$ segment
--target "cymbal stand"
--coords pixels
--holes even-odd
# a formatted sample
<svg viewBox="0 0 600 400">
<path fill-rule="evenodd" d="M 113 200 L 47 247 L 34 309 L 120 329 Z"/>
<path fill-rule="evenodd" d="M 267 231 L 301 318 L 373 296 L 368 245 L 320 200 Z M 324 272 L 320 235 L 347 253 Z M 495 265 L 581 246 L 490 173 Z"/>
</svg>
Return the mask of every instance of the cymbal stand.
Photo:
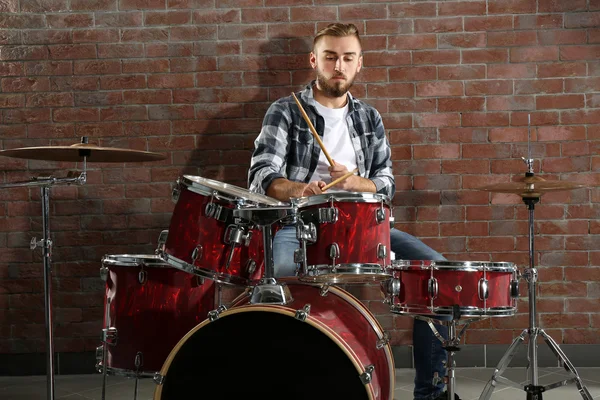
<svg viewBox="0 0 600 400">
<path fill-rule="evenodd" d="M 534 266 L 534 214 L 535 204 L 539 201 L 539 197 L 523 197 L 523 201 L 527 205 L 529 213 L 529 268 L 524 271 L 522 275 L 528 282 L 529 310 L 529 328 L 525 329 L 519 336 L 515 338 L 501 359 L 492 376 L 484 388 L 478 400 L 489 400 L 498 382 L 522 389 L 527 393 L 527 400 L 543 400 L 543 392 L 572 383 L 575 383 L 580 394 L 584 400 L 592 400 L 592 396 L 584 385 L 576 369 L 555 341 L 541 328 L 537 324 L 536 295 L 537 291 L 538 273 Z M 567 371 L 571 373 L 571 378 L 544 386 L 539 384 L 538 359 L 538 347 L 537 342 L 538 336 L 542 336 L 545 342 Z M 528 383 L 524 385 L 513 382 L 501 376 L 516 353 L 519 347 L 524 341 L 528 337 Z M 529 158 L 524 160 L 528 167 L 527 177 L 533 177 L 533 159 Z"/>
<path fill-rule="evenodd" d="M 41 191 L 42 215 L 42 239 L 38 241 L 34 236 L 29 244 L 32 251 L 37 247 L 42 247 L 42 252 L 44 275 L 44 286 L 46 337 L 47 370 L 47 400 L 54 400 L 54 394 L 55 390 L 54 379 L 55 370 L 54 363 L 54 349 L 53 326 L 52 303 L 52 274 L 51 261 L 53 241 L 50 239 L 49 216 L 50 187 L 60 184 L 85 184 L 87 176 L 86 171 L 86 158 L 84 155 L 83 164 L 83 171 L 79 175 L 75 177 L 70 173 L 66 178 L 44 177 L 34 177 L 29 181 L 0 184 L 0 189 L 4 188 L 25 187 L 40 187 Z"/>
</svg>

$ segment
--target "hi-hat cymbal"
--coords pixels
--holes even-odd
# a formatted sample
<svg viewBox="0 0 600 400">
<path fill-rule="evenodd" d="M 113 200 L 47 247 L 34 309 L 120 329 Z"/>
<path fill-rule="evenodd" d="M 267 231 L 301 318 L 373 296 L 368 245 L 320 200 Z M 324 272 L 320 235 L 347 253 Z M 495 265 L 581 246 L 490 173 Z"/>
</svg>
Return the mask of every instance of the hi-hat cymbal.
<svg viewBox="0 0 600 400">
<path fill-rule="evenodd" d="M 569 190 L 588 187 L 586 185 L 565 181 L 547 181 L 540 177 L 534 176 L 527 176 L 518 182 L 501 183 L 475 188 L 478 190 L 501 193 L 516 194 L 524 198 L 539 198 L 542 194 L 554 191 L 560 191 Z"/>
<path fill-rule="evenodd" d="M 87 161 L 92 162 L 132 162 L 157 161 L 165 159 L 166 155 L 160 153 L 118 148 L 108 148 L 86 143 L 80 143 L 69 146 L 48 146 L 19 148 L 0 151 L 0 156 L 5 156 L 26 159 L 53 161 L 71 161 L 76 162 L 83 161 L 85 156 Z"/>
</svg>

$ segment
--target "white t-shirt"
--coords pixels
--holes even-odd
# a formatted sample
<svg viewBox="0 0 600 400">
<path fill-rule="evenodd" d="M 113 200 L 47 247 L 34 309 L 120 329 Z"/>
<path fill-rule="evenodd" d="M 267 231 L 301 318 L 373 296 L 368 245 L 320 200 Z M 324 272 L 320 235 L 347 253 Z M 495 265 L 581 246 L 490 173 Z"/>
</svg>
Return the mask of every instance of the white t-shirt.
<svg viewBox="0 0 600 400">
<path fill-rule="evenodd" d="M 356 154 L 353 146 L 351 140 L 346 119 L 348 112 L 348 104 L 342 108 L 328 108 L 315 101 L 317 111 L 324 119 L 325 124 L 322 140 L 325 148 L 331 157 L 335 162 L 346 166 L 349 172 L 357 168 L 356 159 Z M 323 151 L 321 151 L 316 169 L 311 181 L 320 180 L 330 184 L 332 180 L 328 169 L 330 165 Z M 339 189 L 332 188 L 327 191 L 339 191 Z"/>
</svg>

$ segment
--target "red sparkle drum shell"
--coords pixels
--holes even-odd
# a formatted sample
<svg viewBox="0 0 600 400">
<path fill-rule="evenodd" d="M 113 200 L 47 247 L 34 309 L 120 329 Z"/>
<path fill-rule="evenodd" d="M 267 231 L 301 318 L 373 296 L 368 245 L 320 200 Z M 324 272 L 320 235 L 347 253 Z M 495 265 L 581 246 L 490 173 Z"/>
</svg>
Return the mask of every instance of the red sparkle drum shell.
<svg viewBox="0 0 600 400">
<path fill-rule="evenodd" d="M 462 316 L 470 317 L 487 316 L 510 316 L 515 314 L 517 308 L 518 286 L 517 269 L 513 263 L 472 261 L 463 262 L 418 260 L 394 260 L 391 268 L 393 279 L 383 284 L 391 305 L 392 312 L 403 314 L 428 315 L 453 315 L 454 305 L 458 305 Z"/>
<path fill-rule="evenodd" d="M 162 257 L 167 263 L 182 270 L 224 283 L 246 285 L 261 279 L 264 271 L 264 257 L 263 240 L 261 231 L 248 226 L 242 227 L 237 225 L 232 214 L 233 209 L 243 207 L 255 207 L 259 205 L 283 205 L 275 199 L 250 192 L 239 187 L 196 176 L 185 175 L 178 180 L 178 199 L 170 223 Z M 226 239 L 233 229 L 242 229 L 249 237 L 246 243 L 234 246 Z M 233 247 L 233 254 L 229 266 L 226 264 Z M 209 214 L 219 209 L 217 218 Z"/>
<path fill-rule="evenodd" d="M 215 293 L 214 282 L 207 280 L 203 283 L 201 278 L 173 268 L 165 263 L 156 255 L 122 255 L 105 255 L 102 260 L 103 268 L 102 274 L 106 279 L 106 286 L 104 304 L 104 326 L 117 334 L 112 343 L 103 345 L 107 353 L 106 364 L 109 373 L 117 375 L 134 375 L 132 371 L 147 372 L 150 376 L 159 371 L 170 352 L 178 341 L 191 329 L 206 318 L 209 311 L 215 308 Z M 140 367 L 136 367 L 136 355 L 141 352 Z M 98 368 L 103 368 L 100 357 Z"/>
<path fill-rule="evenodd" d="M 330 287 L 324 295 L 319 286 L 286 279 L 294 300 L 286 305 L 248 304 L 248 296 L 244 295 L 214 320 L 207 319 L 188 333 L 171 352 L 160 373 L 162 381 L 155 390 L 154 400 L 168 400 L 185 398 L 187 393 L 201 387 L 211 386 L 218 399 L 258 398 L 263 399 L 291 399 L 328 398 L 393 400 L 395 372 L 391 349 L 380 325 L 372 314 L 354 297 L 342 289 Z M 310 308 L 305 320 L 300 317 L 308 304 Z"/>
<path fill-rule="evenodd" d="M 330 194 L 326 194 L 294 199 L 293 203 L 298 204 L 299 224 L 313 224 L 316 228 L 316 242 L 306 241 L 306 256 L 299 273 L 300 279 L 304 281 L 334 283 L 379 281 L 390 277 L 386 270 L 391 265 L 390 252 L 391 207 L 389 197 L 381 194 L 367 193 L 335 192 Z M 335 222 L 324 222 L 319 215 L 326 209 L 336 209 L 337 217 Z M 339 255 L 333 262 L 332 247 L 337 247 Z"/>
</svg>

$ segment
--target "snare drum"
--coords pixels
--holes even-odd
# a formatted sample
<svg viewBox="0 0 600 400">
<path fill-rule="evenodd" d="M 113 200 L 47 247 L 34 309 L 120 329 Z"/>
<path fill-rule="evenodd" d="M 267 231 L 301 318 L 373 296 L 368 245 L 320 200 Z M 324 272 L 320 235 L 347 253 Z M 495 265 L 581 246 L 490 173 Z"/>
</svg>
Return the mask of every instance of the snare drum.
<svg viewBox="0 0 600 400">
<path fill-rule="evenodd" d="M 231 284 L 248 285 L 261 279 L 264 271 L 264 254 L 262 232 L 253 225 L 233 216 L 233 209 L 263 206 L 281 206 L 285 204 L 273 198 L 248 191 L 239 187 L 196 176 L 183 175 L 177 182 L 174 192 L 174 198 L 177 202 L 170 222 L 164 250 L 160 251 L 161 257 L 169 264 L 176 268 L 220 282 Z"/>
<path fill-rule="evenodd" d="M 383 283 L 382 287 L 391 306 L 391 311 L 398 314 L 421 315 L 452 315 L 458 311 L 461 316 L 471 317 L 488 316 L 513 316 L 517 308 L 517 299 L 519 294 L 517 269 L 513 263 L 505 262 L 492 262 L 470 261 L 466 262 L 407 260 L 394 260 L 390 268 L 393 278 Z"/>
<path fill-rule="evenodd" d="M 296 229 L 301 248 L 296 251 L 295 262 L 300 263 L 299 277 L 302 281 L 332 283 L 380 281 L 390 277 L 387 269 L 390 265 L 390 229 L 394 219 L 391 215 L 391 205 L 389 197 L 381 194 L 369 193 L 336 192 L 329 194 L 325 194 L 293 199 L 291 203 L 299 208 Z"/>
<path fill-rule="evenodd" d="M 209 318 L 190 331 L 174 348 L 154 382 L 158 383 L 154 396 L 154 400 L 170 400 L 187 398 L 200 388 L 216 386 L 219 399 L 310 399 L 393 400 L 395 372 L 389 339 L 376 319 L 364 305 L 346 291 L 335 287 L 323 288 L 290 279 L 286 280 L 294 301 L 285 305 L 248 304 L 248 296 L 242 296 L 227 310 L 219 309 L 211 313 Z M 229 383 L 227 376 L 234 376 Z"/>
<path fill-rule="evenodd" d="M 215 308 L 215 296 L 214 283 L 171 267 L 155 255 L 122 255 L 105 255 L 102 260 L 101 276 L 106 282 L 104 309 L 103 343 L 97 350 L 97 369 L 102 372 L 105 358 L 108 374 L 115 375 L 152 377 L 161 367 L 174 346 L 192 328 L 205 319 L 209 311 Z"/>
</svg>

